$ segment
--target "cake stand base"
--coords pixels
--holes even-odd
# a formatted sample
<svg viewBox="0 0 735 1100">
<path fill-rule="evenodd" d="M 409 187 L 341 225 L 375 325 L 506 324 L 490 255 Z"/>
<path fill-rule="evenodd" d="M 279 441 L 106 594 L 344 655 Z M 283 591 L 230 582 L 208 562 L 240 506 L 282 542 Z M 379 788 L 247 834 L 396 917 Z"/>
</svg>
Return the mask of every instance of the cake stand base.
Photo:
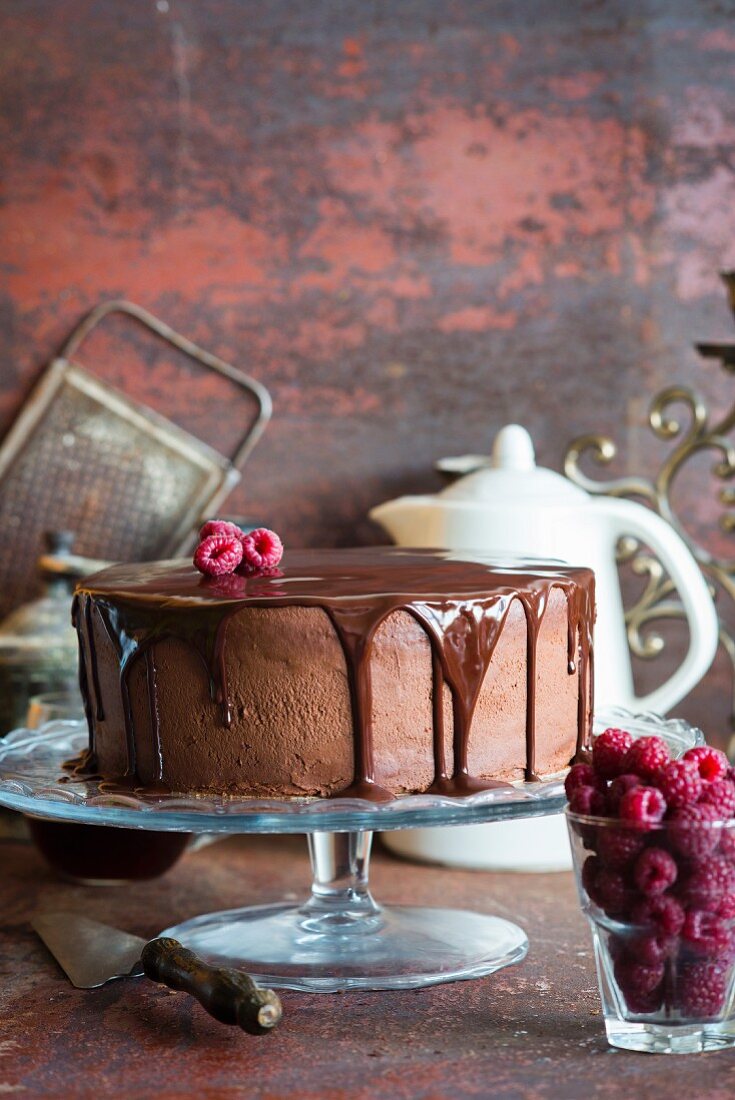
<svg viewBox="0 0 735 1100">
<path fill-rule="evenodd" d="M 162 935 L 172 936 L 213 964 L 241 968 L 265 986 L 326 993 L 357 989 L 406 989 L 483 976 L 523 959 L 529 945 L 523 930 L 505 919 L 461 910 L 409 907 L 379 907 L 368 890 L 368 866 L 372 834 L 368 832 L 308 834 L 314 879 L 310 898 L 302 905 L 278 904 L 243 908 L 204 915 L 167 929 Z"/>
</svg>

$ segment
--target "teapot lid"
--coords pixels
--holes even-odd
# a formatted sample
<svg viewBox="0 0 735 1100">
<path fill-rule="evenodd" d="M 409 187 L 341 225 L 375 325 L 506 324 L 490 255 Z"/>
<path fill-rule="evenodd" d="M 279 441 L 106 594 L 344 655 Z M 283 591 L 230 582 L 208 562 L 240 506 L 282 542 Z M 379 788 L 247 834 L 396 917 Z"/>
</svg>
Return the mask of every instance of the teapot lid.
<svg viewBox="0 0 735 1100">
<path fill-rule="evenodd" d="M 589 500 L 588 494 L 557 472 L 536 465 L 533 442 L 527 430 L 519 424 L 510 424 L 501 429 L 496 436 L 489 461 L 454 482 L 437 495 L 443 500 L 504 506 L 517 506 L 532 503 L 536 507 L 578 504 Z"/>
</svg>

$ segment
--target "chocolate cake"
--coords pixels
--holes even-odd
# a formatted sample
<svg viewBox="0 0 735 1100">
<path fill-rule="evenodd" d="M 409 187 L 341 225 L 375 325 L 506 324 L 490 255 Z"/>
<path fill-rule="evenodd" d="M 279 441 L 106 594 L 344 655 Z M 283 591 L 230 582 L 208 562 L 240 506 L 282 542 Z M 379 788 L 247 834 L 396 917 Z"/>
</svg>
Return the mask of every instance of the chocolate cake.
<svg viewBox="0 0 735 1100">
<path fill-rule="evenodd" d="M 537 562 L 500 563 L 455 552 L 372 548 L 368 549 L 289 551 L 273 575 L 204 577 L 185 561 L 113 566 L 80 583 L 74 600 L 74 621 L 79 633 L 82 689 L 91 734 L 87 765 L 106 777 L 183 792 L 211 791 L 270 796 L 348 795 L 380 799 L 407 792 L 437 791 L 460 795 L 502 782 L 539 778 L 562 771 L 589 736 L 592 699 L 594 580 L 591 570 Z"/>
</svg>

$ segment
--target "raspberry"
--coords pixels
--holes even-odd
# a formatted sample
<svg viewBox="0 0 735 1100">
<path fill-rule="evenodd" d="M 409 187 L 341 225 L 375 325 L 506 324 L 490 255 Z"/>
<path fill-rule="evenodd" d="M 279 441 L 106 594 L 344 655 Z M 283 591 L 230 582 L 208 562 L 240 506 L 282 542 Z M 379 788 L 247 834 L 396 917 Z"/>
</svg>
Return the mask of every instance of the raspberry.
<svg viewBox="0 0 735 1100">
<path fill-rule="evenodd" d="M 624 763 L 627 754 L 633 742 L 632 736 L 627 732 L 620 729 L 609 728 L 597 737 L 594 742 L 592 752 L 592 760 L 593 766 L 598 775 L 606 780 L 613 779 L 625 771 Z"/>
<path fill-rule="evenodd" d="M 659 769 L 665 766 L 670 761 L 670 754 L 667 744 L 658 736 L 649 736 L 636 739 L 627 753 L 624 771 L 633 773 L 645 780 L 651 779 Z"/>
<path fill-rule="evenodd" d="M 599 904 L 609 916 L 622 915 L 627 909 L 630 899 L 630 893 L 622 873 L 602 867 L 595 877 L 595 889 Z"/>
<path fill-rule="evenodd" d="M 224 535 L 241 540 L 243 533 L 240 528 L 235 524 L 227 521 L 214 519 L 206 522 L 202 527 L 199 533 L 199 543 L 211 535 Z"/>
<path fill-rule="evenodd" d="M 618 984 L 625 994 L 631 993 L 636 997 L 646 996 L 658 988 L 664 976 L 664 966 L 662 962 L 651 964 L 646 964 L 636 960 L 627 955 L 623 955 L 616 963 L 614 968 L 615 976 Z"/>
<path fill-rule="evenodd" d="M 631 774 L 625 774 L 619 776 L 612 781 L 608 790 L 608 812 L 613 816 L 617 816 L 619 812 L 619 805 L 622 798 L 628 791 L 641 785 L 642 781 L 639 776 Z"/>
<path fill-rule="evenodd" d="M 635 1015 L 645 1015 L 658 1011 L 661 1007 L 663 995 L 663 986 L 660 986 L 651 992 L 646 994 L 640 994 L 630 990 L 624 992 L 625 999 L 630 1012 Z"/>
<path fill-rule="evenodd" d="M 673 849 L 688 859 L 702 860 L 712 853 L 719 843 L 719 830 L 711 824 L 717 820 L 717 811 L 711 805 L 699 803 L 695 805 L 688 804 L 675 810 L 669 820 L 669 839 Z"/>
<path fill-rule="evenodd" d="M 729 922 L 735 920 L 735 892 L 727 892 L 723 897 L 719 907 L 717 911 L 717 915 L 724 920 Z"/>
<path fill-rule="evenodd" d="M 662 793 L 669 808 L 674 808 L 698 801 L 703 789 L 703 784 L 695 761 L 675 760 L 667 764 L 653 777 L 652 781 Z"/>
<path fill-rule="evenodd" d="M 281 560 L 283 553 L 283 546 L 278 534 L 266 528 L 259 528 L 241 536 L 243 567 L 258 572 L 276 567 Z"/>
<path fill-rule="evenodd" d="M 724 828 L 721 830 L 719 850 L 724 857 L 732 862 L 735 862 L 735 828 Z"/>
<path fill-rule="evenodd" d="M 600 827 L 597 841 L 597 851 L 600 858 L 609 869 L 622 870 L 632 862 L 640 853 L 643 848 L 645 841 L 639 830 L 620 828 L 612 828 Z"/>
<path fill-rule="evenodd" d="M 683 756 L 684 760 L 695 762 L 702 780 L 707 783 L 727 777 L 729 765 L 726 755 L 721 751 L 709 746 L 699 746 L 687 751 Z"/>
<path fill-rule="evenodd" d="M 681 895 L 684 901 L 694 908 L 717 913 L 724 898 L 735 890 L 735 869 L 722 857 L 714 856 L 701 865 L 697 865 L 683 884 Z"/>
<path fill-rule="evenodd" d="M 678 872 L 677 865 L 671 854 L 662 849 L 653 847 L 644 850 L 636 861 L 633 876 L 636 885 L 643 894 L 649 897 L 664 893 L 676 881 Z"/>
<path fill-rule="evenodd" d="M 570 810 L 574 813 L 589 816 L 604 815 L 606 807 L 605 796 L 593 786 L 580 786 L 573 791 L 569 801 Z"/>
<path fill-rule="evenodd" d="M 735 816 L 735 785 L 728 778 L 716 779 L 705 785 L 701 798 L 701 802 L 714 806 L 720 818 L 727 819 Z"/>
<path fill-rule="evenodd" d="M 714 914 L 700 909 L 690 909 L 686 914 L 681 933 L 683 945 L 695 956 L 715 960 L 732 949 L 732 935 L 727 922 Z"/>
<path fill-rule="evenodd" d="M 214 534 L 206 537 L 198 546 L 194 556 L 194 564 L 199 571 L 210 576 L 220 576 L 232 573 L 242 560 L 243 552 L 242 546 L 239 540 L 228 535 L 220 535 Z"/>
<path fill-rule="evenodd" d="M 602 790 L 605 788 L 605 784 L 597 776 L 592 766 L 588 764 L 580 763 L 572 766 L 565 779 L 565 791 L 568 799 L 570 799 L 573 791 L 582 786 L 590 786 Z"/>
<path fill-rule="evenodd" d="M 581 877 L 584 890 L 593 902 L 600 904 L 599 896 L 596 886 L 597 876 L 602 868 L 601 862 L 597 856 L 591 855 L 585 861 L 582 868 L 582 873 Z"/>
<path fill-rule="evenodd" d="M 679 894 L 685 904 L 699 910 L 717 913 L 723 898 L 723 891 L 722 886 L 715 878 L 710 876 L 706 866 L 692 873 L 682 885 Z"/>
<path fill-rule="evenodd" d="M 685 914 L 683 907 L 676 899 L 669 895 L 659 895 L 654 897 L 646 898 L 636 903 L 632 909 L 631 918 L 633 923 L 654 927 L 662 936 L 675 936 L 679 934 L 684 924 Z"/>
<path fill-rule="evenodd" d="M 678 946 L 678 938 L 674 936 L 663 936 L 652 934 L 640 934 L 630 939 L 627 946 L 630 955 L 638 961 L 647 965 L 652 965 L 664 962 L 675 954 Z"/>
<path fill-rule="evenodd" d="M 676 1001 L 683 1016 L 698 1019 L 717 1015 L 722 1011 L 727 990 L 727 973 L 715 963 L 696 963 L 682 967 L 679 974 Z"/>
<path fill-rule="evenodd" d="M 666 811 L 666 803 L 662 794 L 656 787 L 640 786 L 627 792 L 620 801 L 619 810 L 620 819 L 629 822 L 639 828 L 646 828 L 656 824 L 661 821 Z"/>
</svg>

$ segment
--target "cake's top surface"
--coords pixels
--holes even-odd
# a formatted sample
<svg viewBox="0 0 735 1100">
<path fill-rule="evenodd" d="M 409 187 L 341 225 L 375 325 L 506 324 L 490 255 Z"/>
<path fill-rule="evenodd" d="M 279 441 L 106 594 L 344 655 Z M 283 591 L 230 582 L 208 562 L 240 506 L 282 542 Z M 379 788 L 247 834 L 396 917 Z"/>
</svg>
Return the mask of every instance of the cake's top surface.
<svg viewBox="0 0 735 1100">
<path fill-rule="evenodd" d="M 371 547 L 349 549 L 289 550 L 273 575 L 205 577 L 187 559 L 112 566 L 84 580 L 77 587 L 77 591 L 108 599 L 145 604 L 183 605 L 292 603 L 360 598 L 401 597 L 407 601 L 455 598 L 480 598 L 491 593 L 524 589 L 547 589 L 556 584 L 567 587 L 572 581 L 586 586 L 592 580 L 592 570 L 554 562 L 529 559 L 496 559 L 477 552 Z"/>
</svg>

